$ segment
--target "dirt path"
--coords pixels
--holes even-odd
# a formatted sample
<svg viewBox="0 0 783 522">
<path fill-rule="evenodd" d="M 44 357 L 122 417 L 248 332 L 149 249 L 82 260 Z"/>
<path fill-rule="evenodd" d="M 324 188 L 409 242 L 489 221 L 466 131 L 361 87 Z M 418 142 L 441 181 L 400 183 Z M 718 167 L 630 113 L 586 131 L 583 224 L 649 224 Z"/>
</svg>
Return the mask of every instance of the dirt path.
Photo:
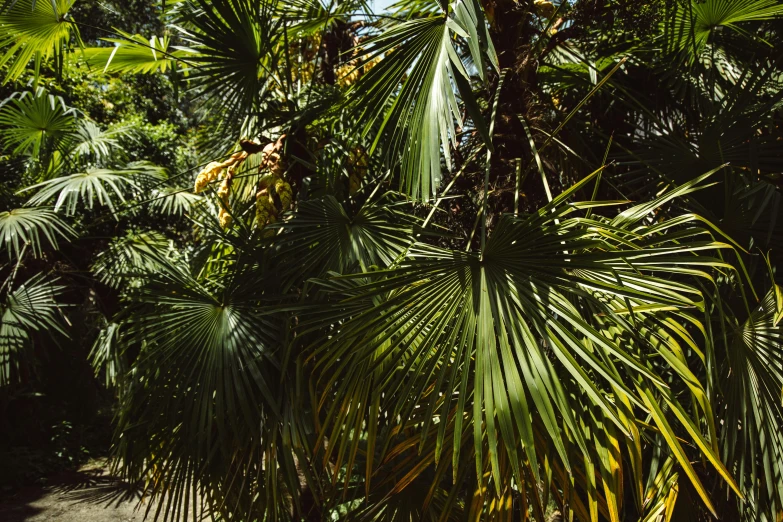
<svg viewBox="0 0 783 522">
<path fill-rule="evenodd" d="M 139 493 L 124 483 L 109 475 L 104 462 L 97 461 L 88 464 L 77 471 L 65 472 L 47 478 L 46 485 L 26 487 L 5 498 L 0 497 L 0 521 L 5 522 L 142 522 L 147 505 L 143 504 L 139 507 Z"/>
</svg>

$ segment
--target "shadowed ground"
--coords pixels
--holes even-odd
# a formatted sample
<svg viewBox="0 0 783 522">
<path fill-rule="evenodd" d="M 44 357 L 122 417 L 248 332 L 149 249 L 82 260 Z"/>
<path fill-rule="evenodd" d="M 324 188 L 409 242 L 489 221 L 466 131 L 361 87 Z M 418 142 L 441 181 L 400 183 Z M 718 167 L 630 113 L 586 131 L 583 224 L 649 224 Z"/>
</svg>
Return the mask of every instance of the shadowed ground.
<svg viewBox="0 0 783 522">
<path fill-rule="evenodd" d="M 75 471 L 63 472 L 48 478 L 45 485 L 26 487 L 7 497 L 0 497 L 0 522 L 41 522 L 45 521 L 72 522 L 139 522 L 143 520 L 148 505 L 145 501 L 140 504 L 141 491 L 110 475 L 104 461 L 94 461 Z"/>
</svg>

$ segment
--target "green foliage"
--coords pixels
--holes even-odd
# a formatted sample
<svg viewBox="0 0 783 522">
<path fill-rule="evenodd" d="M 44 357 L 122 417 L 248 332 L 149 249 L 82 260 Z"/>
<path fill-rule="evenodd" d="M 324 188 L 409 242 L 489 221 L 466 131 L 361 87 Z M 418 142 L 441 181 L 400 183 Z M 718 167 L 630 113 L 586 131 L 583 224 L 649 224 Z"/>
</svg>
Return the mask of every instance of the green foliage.
<svg viewBox="0 0 783 522">
<path fill-rule="evenodd" d="M 61 306 L 56 299 L 66 288 L 58 283 L 57 279 L 48 278 L 42 274 L 38 274 L 6 293 L 4 301 L 0 306 L 0 386 L 8 384 L 12 379 L 17 379 L 20 362 L 28 358 L 35 335 L 67 335 L 62 325 L 60 310 Z"/>
<path fill-rule="evenodd" d="M 25 248 L 30 247 L 33 255 L 40 257 L 42 252 L 42 237 L 56 250 L 58 237 L 65 240 L 72 239 L 76 235 L 72 228 L 55 212 L 50 209 L 42 208 L 18 208 L 0 213 L 0 242 L 2 249 L 6 250 L 10 259 L 20 259 Z"/>
<path fill-rule="evenodd" d="M 9 262 L 1 266 L 0 395 L 28 385 L 24 371 L 70 338 L 117 401 L 112 456 L 119 475 L 146 488 L 149 516 L 170 521 L 201 512 L 225 520 L 354 520 L 359 521 L 544 520 L 555 505 L 565 519 L 591 522 L 698 520 L 776 522 L 783 511 L 783 361 L 780 357 L 783 291 L 770 250 L 782 244 L 780 212 L 783 69 L 776 51 L 783 43 L 779 2 L 706 0 L 623 2 L 402 1 L 381 17 L 363 0 L 327 3 L 306 1 L 184 0 L 163 5 L 136 1 L 113 13 L 90 1 L 72 6 L 73 25 L 48 24 L 46 39 L 27 22 L 0 23 L 8 90 L 0 112 L 1 145 L 12 210 L 0 213 L 0 240 Z M 24 3 L 42 24 L 52 6 L 19 1 L 1 16 L 18 18 Z M 118 12 L 137 19 L 114 23 Z"/>
<path fill-rule="evenodd" d="M 54 211 L 64 210 L 67 215 L 73 215 L 81 205 L 92 210 L 95 203 L 101 206 L 107 206 L 112 213 L 116 210 L 115 202 L 120 202 L 124 203 L 129 193 L 141 194 L 142 186 L 164 177 L 162 169 L 151 165 L 138 165 L 122 170 L 92 169 L 87 171 L 45 181 L 25 189 L 25 191 L 40 189 L 29 199 L 28 204 L 33 206 L 46 204 L 54 201 Z"/>
<path fill-rule="evenodd" d="M 35 95 L 28 92 L 22 94 L 17 98 L 10 99 L 0 113 L 0 124 L 3 128 L 4 145 L 12 150 L 16 154 L 30 154 L 34 156 L 40 156 L 42 147 L 56 145 L 61 138 L 74 130 L 75 122 L 73 110 L 66 107 L 63 99 L 48 95 L 44 91 L 40 91 Z"/>
<path fill-rule="evenodd" d="M 76 0 L 52 0 L 48 2 L 38 2 L 34 0 L 19 0 L 10 4 L 10 8 L 5 9 L 9 2 L 5 3 L 0 18 L 0 24 L 3 28 L 0 46 L 5 51 L 0 61 L 0 66 L 8 64 L 5 81 L 16 80 L 25 73 L 31 60 L 35 62 L 36 76 L 40 69 L 42 61 L 53 58 L 61 68 L 65 50 L 72 36 L 78 37 L 78 31 L 74 31 L 74 26 L 67 18 L 68 12 Z"/>
</svg>

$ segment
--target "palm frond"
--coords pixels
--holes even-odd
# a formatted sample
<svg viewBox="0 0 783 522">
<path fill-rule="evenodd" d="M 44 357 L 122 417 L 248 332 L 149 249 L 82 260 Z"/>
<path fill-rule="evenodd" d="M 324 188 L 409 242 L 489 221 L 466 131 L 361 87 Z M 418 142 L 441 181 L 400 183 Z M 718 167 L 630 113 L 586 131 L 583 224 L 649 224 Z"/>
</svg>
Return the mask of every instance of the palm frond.
<svg viewBox="0 0 783 522">
<path fill-rule="evenodd" d="M 25 351 L 30 348 L 36 336 L 59 335 L 67 336 L 61 322 L 60 306 L 55 299 L 65 291 L 65 286 L 59 284 L 57 279 L 49 279 L 43 274 L 37 274 L 7 294 L 4 302 L 0 304 L 0 386 L 6 385 L 14 379 Z"/>
<path fill-rule="evenodd" d="M 0 45 L 5 51 L 0 60 L 0 66 L 8 65 L 5 82 L 18 79 L 24 74 L 30 61 L 35 60 L 36 76 L 42 60 L 54 57 L 61 68 L 65 48 L 69 43 L 70 38 L 75 34 L 78 40 L 78 31 L 75 25 L 67 18 L 68 12 L 76 0 L 51 0 L 47 1 L 25 0 L 13 1 L 11 8 L 0 12 Z"/>
<path fill-rule="evenodd" d="M 68 146 L 77 161 L 86 162 L 91 162 L 95 164 L 104 164 L 112 160 L 116 162 L 124 158 L 122 140 L 124 138 L 132 138 L 135 132 L 131 126 L 119 126 L 103 129 L 93 121 L 85 120 L 81 121 Z"/>
<path fill-rule="evenodd" d="M 692 61 L 696 60 L 712 35 L 723 28 L 742 32 L 742 24 L 750 22 L 770 20 L 783 15 L 783 7 L 775 0 L 706 0 L 702 2 L 673 2 L 673 10 L 662 22 L 668 50 L 687 54 Z"/>
<path fill-rule="evenodd" d="M 3 106 L 0 110 L 0 124 L 3 128 L 3 145 L 13 150 L 14 154 L 30 154 L 35 157 L 39 156 L 44 147 L 55 148 L 59 145 L 58 141 L 76 131 L 75 111 L 67 106 L 61 97 L 48 94 L 43 90 L 39 90 L 34 94 L 30 92 L 16 93 L 3 102 Z"/>
<path fill-rule="evenodd" d="M 686 216 L 676 222 L 649 226 L 638 223 L 655 208 L 644 204 L 625 211 L 613 221 L 571 215 L 578 210 L 603 203 L 568 204 L 566 199 L 591 178 L 587 178 L 538 212 L 526 217 L 505 217 L 496 227 L 482 254 L 449 251 L 418 243 L 398 268 L 323 281 L 323 285 L 343 296 L 342 315 L 351 317 L 312 348 L 328 411 L 322 435 L 340 443 L 330 445 L 324 458 L 335 458 L 334 448 L 350 448 L 363 435 L 346 427 L 359 424 L 368 410 L 357 410 L 348 404 L 378 405 L 390 420 L 377 444 L 385 448 L 412 416 L 420 417 L 425 434 L 438 418 L 436 460 L 450 447 L 455 475 L 459 472 L 461 434 L 472 427 L 477 481 L 488 471 L 494 484 L 503 484 L 501 462 L 508 458 L 516 483 L 524 483 L 524 463 L 528 461 L 536 481 L 542 472 L 537 440 L 542 436 L 567 471 L 575 464 L 568 448 L 576 448 L 599 469 L 612 470 L 620 463 L 615 453 L 594 453 L 595 443 L 582 426 L 594 426 L 590 433 L 610 433 L 599 439 L 604 448 L 631 435 L 626 408 L 647 411 L 703 502 L 714 512 L 708 492 L 700 481 L 662 408 L 677 410 L 676 419 L 726 482 L 738 490 L 710 443 L 697 427 L 703 423 L 715 434 L 714 417 L 706 395 L 691 369 L 677 360 L 678 342 L 660 326 L 668 321 L 680 322 L 705 306 L 700 287 L 672 280 L 667 274 L 682 273 L 709 281 L 712 269 L 732 270 L 721 258 L 696 253 L 731 248 Z M 695 409 L 684 407 L 670 391 L 670 375 L 694 396 Z M 335 310 L 313 313 L 304 330 L 321 321 L 333 321 Z M 693 238 L 686 248 L 677 241 L 681 234 Z M 664 197 L 671 198 L 694 188 L 688 185 Z M 624 333 L 622 340 L 606 333 L 613 328 Z M 453 422 L 452 440 L 445 439 L 446 427 Z M 658 367 L 646 362 L 650 357 L 662 358 Z M 349 454 L 339 449 L 338 464 Z M 616 514 L 618 503 L 605 507 Z M 368 422 L 376 422 L 377 407 Z"/>
<path fill-rule="evenodd" d="M 125 38 L 107 38 L 103 41 L 115 44 L 110 47 L 97 47 L 87 48 L 82 51 L 87 64 L 93 67 L 99 68 L 104 72 L 124 74 L 148 74 L 158 72 L 164 73 L 168 70 L 176 66 L 177 59 L 186 55 L 185 51 L 169 49 L 170 40 L 168 36 L 145 38 L 140 35 L 131 35 L 118 31 Z"/>
<path fill-rule="evenodd" d="M 163 234 L 156 232 L 144 232 L 138 233 L 130 232 L 124 237 L 115 238 L 107 250 L 99 254 L 91 269 L 99 281 L 118 289 L 128 284 L 130 280 L 138 279 L 153 273 L 161 267 L 160 259 L 166 259 L 172 249 L 169 241 Z"/>
<path fill-rule="evenodd" d="M 99 333 L 94 342 L 89 355 L 90 362 L 95 372 L 97 378 L 103 372 L 105 385 L 110 388 L 118 384 L 127 370 L 128 364 L 123 352 L 121 325 L 118 323 L 108 323 Z"/>
<path fill-rule="evenodd" d="M 34 256 L 40 257 L 42 253 L 42 239 L 45 239 L 52 248 L 58 249 L 58 237 L 65 240 L 73 239 L 76 235 L 75 231 L 53 210 L 45 208 L 17 208 L 0 213 L 0 249 L 6 250 L 10 258 L 19 258 L 24 248 L 29 246 Z"/>
<path fill-rule="evenodd" d="M 168 216 L 181 216 L 191 211 L 194 206 L 204 202 L 204 197 L 200 195 L 192 193 L 190 188 L 185 189 L 174 187 L 161 187 L 153 189 L 150 198 L 151 200 L 148 206 L 150 210 L 161 215 Z"/>
<path fill-rule="evenodd" d="M 776 285 L 753 310 L 749 318 L 734 331 L 733 343 L 728 347 L 716 382 L 720 383 L 726 422 L 722 438 L 723 450 L 727 464 L 737 466 L 737 478 L 748 498 L 742 509 L 747 519 L 762 520 L 769 514 L 779 513 L 783 508 L 783 408 L 779 397 L 783 388 L 783 360 L 781 349 L 783 345 L 783 329 L 779 322 L 783 292 Z M 754 455 L 759 460 L 749 459 L 745 455 Z"/>
<path fill-rule="evenodd" d="M 487 58 L 497 68 L 497 60 L 487 34 L 481 7 L 476 0 L 459 0 L 450 4 L 451 15 L 417 19 L 393 25 L 368 43 L 368 47 L 359 54 L 359 59 L 365 61 L 383 58 L 362 77 L 351 94 L 356 98 L 356 115 L 364 124 L 363 133 L 368 134 L 377 122 L 382 122 L 373 147 L 377 146 L 382 135 L 388 134 L 386 154 L 391 165 L 402 155 L 400 170 L 402 190 L 413 196 L 428 199 L 436 193 L 441 177 L 441 149 L 444 153 L 447 168 L 451 168 L 450 147 L 456 147 L 455 121 L 463 123 L 453 85 L 457 84 L 461 97 L 472 99 L 468 73 L 455 50 L 453 40 L 457 37 L 465 38 L 478 74 L 483 78 Z"/>
<path fill-rule="evenodd" d="M 240 122 L 258 107 L 258 102 L 271 86 L 281 85 L 282 79 L 276 74 L 278 55 L 276 47 L 282 37 L 280 22 L 272 19 L 273 7 L 267 2 L 260 4 L 246 0 L 220 0 L 211 2 L 197 0 L 192 3 L 197 8 L 198 16 L 187 17 L 182 23 L 182 38 L 189 46 L 181 49 L 190 53 L 187 59 L 189 77 L 195 88 L 217 106 L 226 111 L 234 123 Z"/>
<path fill-rule="evenodd" d="M 280 254 L 289 260 L 282 270 L 292 281 L 301 278 L 305 273 L 314 277 L 324 275 L 331 271 L 343 274 L 389 267 L 411 242 L 413 219 L 395 209 L 387 202 L 366 203 L 351 217 L 344 208 L 332 195 L 321 199 L 302 202 L 290 218 L 280 225 L 285 231 L 279 238 Z"/>
<path fill-rule="evenodd" d="M 117 202 L 124 203 L 128 194 L 141 188 L 142 183 L 163 178 L 162 169 L 149 165 L 142 165 L 135 167 L 131 166 L 122 170 L 92 169 L 85 172 L 53 179 L 25 188 L 21 193 L 39 189 L 29 200 L 27 204 L 35 206 L 49 203 L 54 199 L 54 211 L 63 209 L 67 215 L 74 215 L 81 204 L 88 209 L 92 209 L 96 205 L 108 207 L 111 212 L 115 212 Z"/>
<path fill-rule="evenodd" d="M 292 457 L 274 451 L 280 437 L 276 427 L 285 398 L 277 394 L 280 376 L 274 353 L 279 340 L 278 325 L 259 309 L 257 291 L 262 281 L 240 268 L 225 280 L 196 280 L 183 266 L 162 261 L 162 266 L 142 289 L 140 306 L 125 323 L 125 343 L 144 341 L 144 347 L 134 367 L 123 403 L 116 443 L 125 476 L 135 480 L 146 478 L 149 482 L 152 496 L 161 500 L 156 514 L 166 519 L 179 519 L 188 505 L 182 502 L 183 495 L 210 503 L 213 512 L 240 515 L 251 506 L 277 519 L 286 505 L 285 486 L 277 482 L 278 460 L 293 469 Z M 253 484 L 233 478 L 249 470 L 257 476 Z M 173 431 L 167 418 L 174 412 L 179 420 Z M 288 482 L 288 494 L 298 486 Z"/>
</svg>

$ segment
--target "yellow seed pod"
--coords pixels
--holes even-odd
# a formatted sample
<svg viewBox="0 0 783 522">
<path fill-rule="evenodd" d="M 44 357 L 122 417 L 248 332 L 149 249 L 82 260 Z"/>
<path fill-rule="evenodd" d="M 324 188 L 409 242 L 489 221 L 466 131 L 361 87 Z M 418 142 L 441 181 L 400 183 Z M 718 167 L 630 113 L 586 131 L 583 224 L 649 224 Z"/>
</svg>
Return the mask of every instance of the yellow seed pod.
<svg viewBox="0 0 783 522">
<path fill-rule="evenodd" d="M 219 213 L 218 218 L 221 228 L 225 228 L 229 227 L 232 223 L 233 219 L 230 213 L 226 209 L 221 207 Z"/>
<path fill-rule="evenodd" d="M 203 170 L 199 173 L 195 181 L 194 192 L 197 193 L 204 189 L 208 184 L 217 179 L 223 170 L 222 164 L 217 162 L 211 162 L 205 166 Z"/>
<path fill-rule="evenodd" d="M 268 224 L 276 221 L 276 214 L 277 212 L 273 201 L 268 191 L 265 189 L 258 192 L 256 199 L 256 224 L 261 230 Z"/>
<path fill-rule="evenodd" d="M 274 186 L 276 180 L 280 178 L 274 174 L 270 173 L 268 174 L 262 175 L 259 181 L 258 186 L 259 190 L 263 190 L 269 187 Z"/>
<path fill-rule="evenodd" d="M 277 178 L 274 187 L 277 194 L 280 199 L 281 203 L 281 211 L 286 211 L 290 206 L 292 199 L 292 190 L 290 184 L 281 178 Z"/>
<path fill-rule="evenodd" d="M 230 191 L 230 185 L 231 187 L 230 180 L 231 178 L 227 176 L 222 181 L 218 189 L 217 194 L 221 201 L 228 205 L 229 201 Z"/>
</svg>

